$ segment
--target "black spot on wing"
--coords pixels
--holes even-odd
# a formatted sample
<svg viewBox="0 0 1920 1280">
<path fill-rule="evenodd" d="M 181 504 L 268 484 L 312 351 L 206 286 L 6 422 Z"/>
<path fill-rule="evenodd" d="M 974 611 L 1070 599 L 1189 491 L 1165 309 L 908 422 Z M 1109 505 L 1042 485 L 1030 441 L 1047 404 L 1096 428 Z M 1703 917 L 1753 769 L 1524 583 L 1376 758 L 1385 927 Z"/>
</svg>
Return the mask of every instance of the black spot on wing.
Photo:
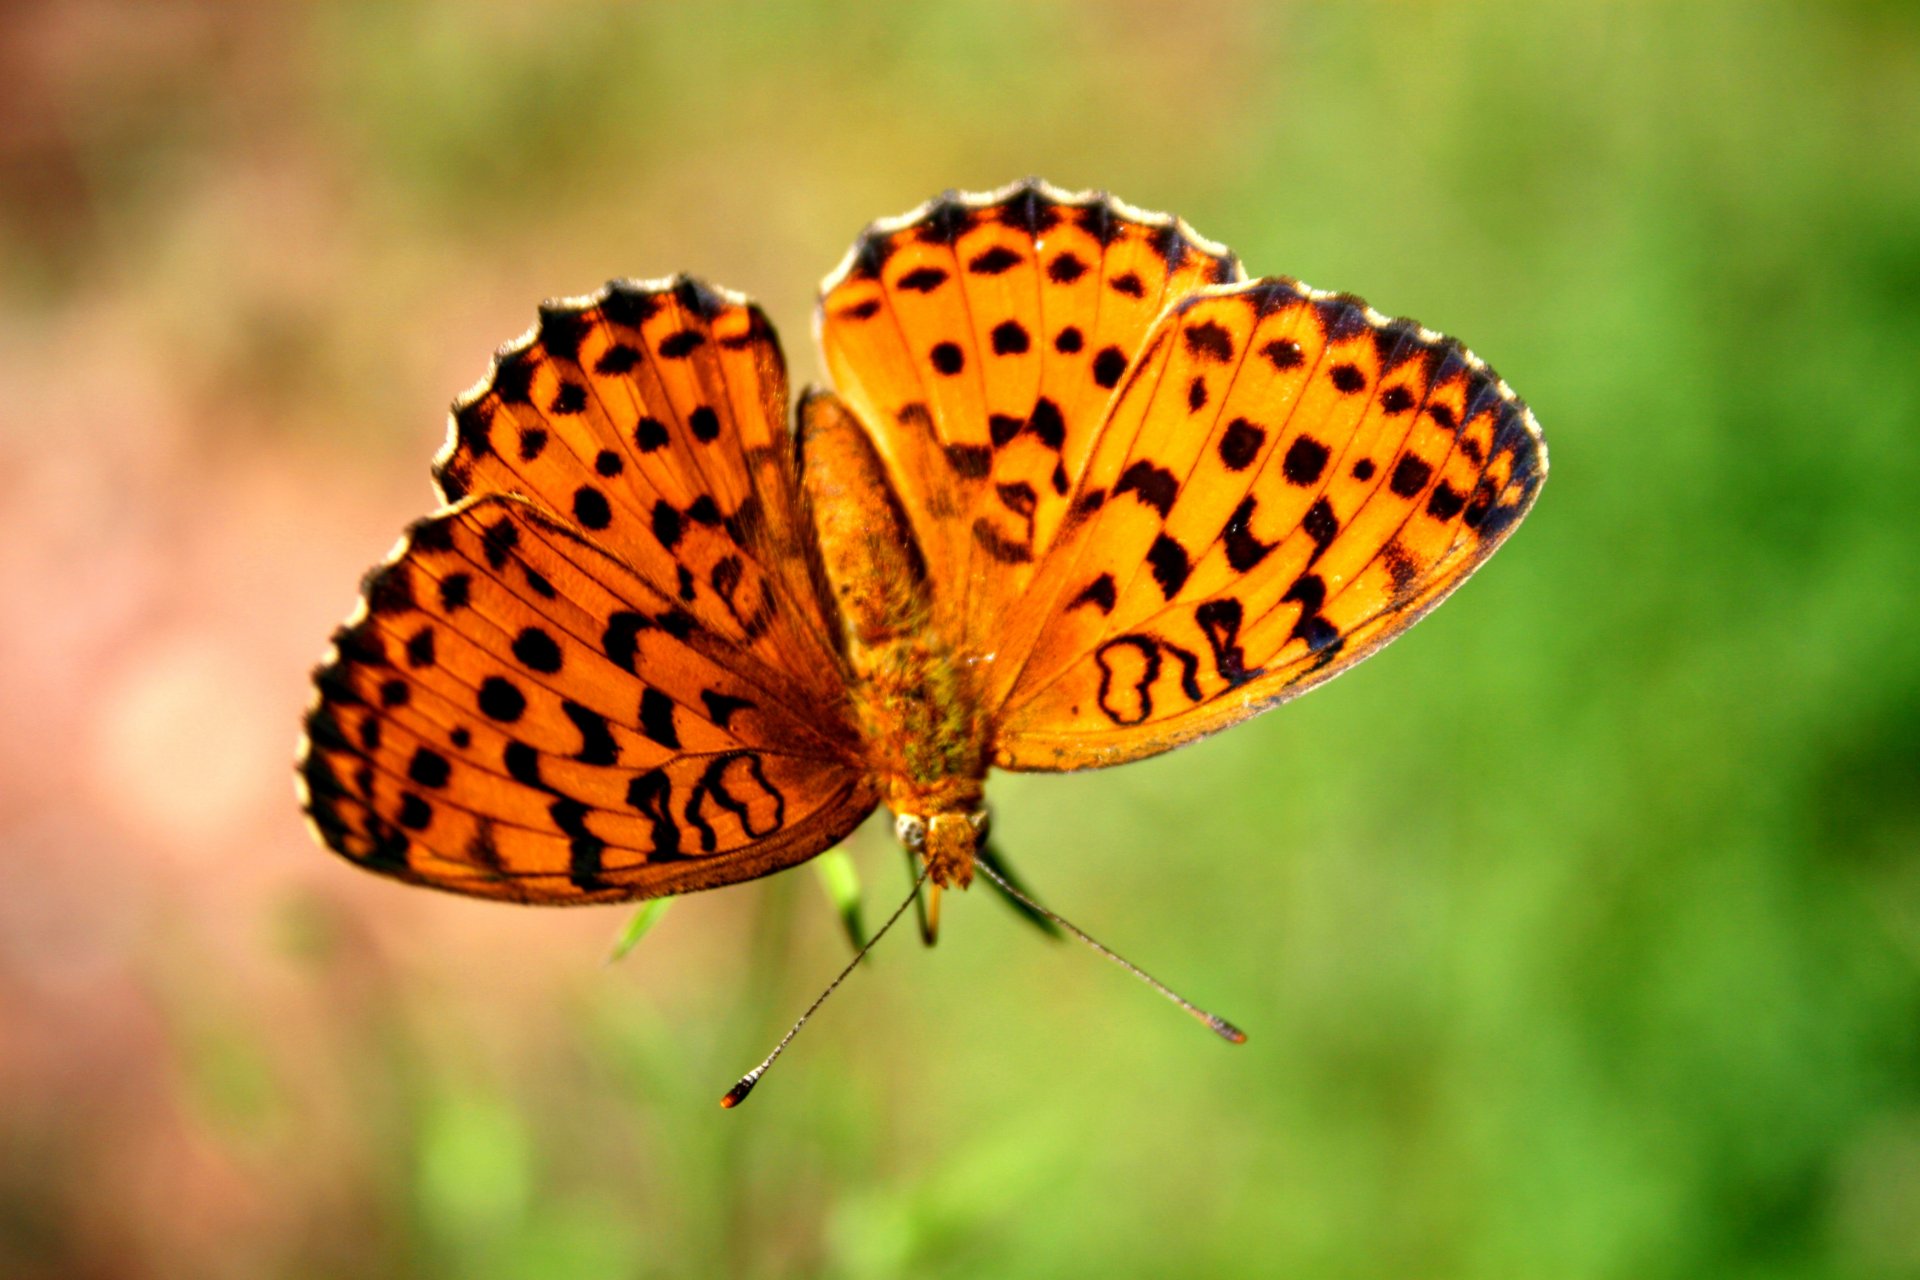
<svg viewBox="0 0 1920 1280">
<path fill-rule="evenodd" d="M 1432 474 L 1432 467 L 1428 462 L 1412 454 L 1405 454 L 1398 461 L 1389 479 L 1389 488 L 1396 495 L 1404 498 L 1416 496 L 1426 485 Z"/>
<path fill-rule="evenodd" d="M 678 510 L 669 502 L 659 498 L 653 508 L 650 521 L 652 534 L 664 549 L 671 552 L 679 542 L 683 532 L 682 518 Z"/>
<path fill-rule="evenodd" d="M 1183 332 L 1189 354 L 1198 359 L 1204 359 L 1222 363 L 1231 361 L 1234 356 L 1234 346 L 1230 333 L 1215 321 L 1206 321 L 1196 324 L 1188 325 Z"/>
<path fill-rule="evenodd" d="M 1341 363 L 1333 366 L 1329 373 L 1329 377 L 1337 389 L 1344 394 L 1358 393 L 1366 388 L 1367 382 L 1365 375 L 1357 366 L 1349 363 Z"/>
<path fill-rule="evenodd" d="M 1314 502 L 1302 519 L 1301 527 L 1315 543 L 1315 550 L 1311 558 L 1317 558 L 1337 536 L 1340 528 L 1339 522 L 1326 498 L 1322 497 Z"/>
<path fill-rule="evenodd" d="M 1448 521 L 1459 515 L 1466 504 L 1466 498 L 1444 481 L 1436 485 L 1431 493 L 1425 510 L 1429 516 L 1442 521 Z"/>
<path fill-rule="evenodd" d="M 596 373 L 608 376 L 615 376 L 628 373 L 640 363 L 643 357 L 639 349 L 627 343 L 615 343 L 607 348 L 596 360 L 594 368 Z"/>
<path fill-rule="evenodd" d="M 671 811 L 671 782 L 663 770 L 656 768 L 636 775 L 629 781 L 626 796 L 626 803 L 651 821 L 650 846 L 647 856 L 649 863 L 680 859 L 680 828 Z"/>
<path fill-rule="evenodd" d="M 510 519 L 503 517 L 483 530 L 481 542 L 483 553 L 490 567 L 497 572 L 503 568 L 509 556 L 518 543 L 519 531 Z"/>
<path fill-rule="evenodd" d="M 1419 565 L 1403 545 L 1396 539 L 1387 544 L 1382 551 L 1382 557 L 1390 576 L 1396 598 L 1403 598 L 1413 586 L 1419 571 Z"/>
<path fill-rule="evenodd" d="M 996 495 L 1007 508 L 1019 515 L 1029 517 L 1033 515 L 1037 506 L 1037 494 L 1031 485 L 1023 480 L 995 485 Z"/>
<path fill-rule="evenodd" d="M 478 691 L 477 704 L 480 711 L 492 720 L 503 723 L 517 722 L 524 714 L 527 706 L 525 695 L 513 682 L 502 676 L 492 675 L 485 678 Z"/>
<path fill-rule="evenodd" d="M 1165 598 L 1170 600 L 1184 585 L 1191 572 L 1191 562 L 1187 551 L 1181 544 L 1163 532 L 1156 539 L 1148 553 L 1147 560 L 1152 570 L 1153 577 L 1160 587 Z"/>
<path fill-rule="evenodd" d="M 1011 564 L 1032 562 L 1033 556 L 1032 548 L 1027 543 L 1006 537 L 984 517 L 978 517 L 973 523 L 971 532 L 975 540 L 991 557 L 1000 562 Z"/>
<path fill-rule="evenodd" d="M 978 480 L 988 475 L 992 467 L 992 448 L 988 445 L 964 444 L 951 444 L 944 447 L 944 453 L 950 466 L 958 477 L 968 480 Z"/>
<path fill-rule="evenodd" d="M 614 765 L 618 759 L 617 744 L 610 731 L 607 720 L 597 712 L 571 700 L 562 699 L 561 709 L 581 736 L 581 746 L 572 758 L 583 763 L 595 765 Z"/>
<path fill-rule="evenodd" d="M 1233 688 L 1261 674 L 1259 669 L 1249 669 L 1246 665 L 1243 649 L 1237 640 L 1243 620 L 1244 608 L 1238 599 L 1229 597 L 1207 601 L 1195 610 L 1195 622 L 1207 638 L 1218 674 Z"/>
<path fill-rule="evenodd" d="M 1178 481 L 1172 472 L 1143 459 L 1129 465 L 1112 491 L 1115 497 L 1130 493 L 1134 494 L 1140 502 L 1155 509 L 1164 518 L 1169 514 L 1178 492 Z"/>
<path fill-rule="evenodd" d="M 1263 542 L 1251 532 L 1251 520 L 1257 505 L 1256 499 L 1249 495 L 1240 503 L 1222 528 L 1221 539 L 1230 566 L 1237 572 L 1246 573 L 1262 562 L 1277 544 Z"/>
<path fill-rule="evenodd" d="M 1266 434 L 1264 429 L 1242 417 L 1233 419 L 1219 441 L 1218 452 L 1222 462 L 1230 471 L 1243 471 L 1253 462 L 1264 442 Z"/>
<path fill-rule="evenodd" d="M 531 626 L 522 629 L 512 642 L 512 651 L 517 661 L 531 670 L 545 674 L 556 673 L 561 669 L 563 658 L 559 647 L 551 635 L 542 628 Z"/>
<path fill-rule="evenodd" d="M 1068 611 L 1088 605 L 1095 607 L 1104 615 L 1110 614 L 1117 602 L 1115 581 L 1110 573 L 1102 573 L 1085 587 L 1068 605 Z"/>
<path fill-rule="evenodd" d="M 658 419 L 651 416 L 643 416 L 634 427 L 633 437 L 636 448 L 643 453 L 650 453 L 666 446 L 671 439 L 665 424 Z"/>
<path fill-rule="evenodd" d="M 1003 246 L 994 246 L 970 259 L 967 265 L 969 272 L 977 274 L 992 275 L 999 275 L 1024 261 L 1022 256 Z"/>
<path fill-rule="evenodd" d="M 602 637 L 602 649 L 610 661 L 630 673 L 635 673 L 639 634 L 653 626 L 652 620 L 645 615 L 621 609 L 610 616 Z"/>
<path fill-rule="evenodd" d="M 929 352 L 929 358 L 936 370 L 944 376 L 955 376 L 962 372 L 965 366 L 964 351 L 953 341 L 944 341 L 935 345 Z"/>
<path fill-rule="evenodd" d="M 451 772 L 450 764 L 446 758 L 432 749 L 423 746 L 417 748 L 410 760 L 407 771 L 410 780 L 421 786 L 439 790 L 447 785 Z"/>
<path fill-rule="evenodd" d="M 701 692 L 701 699 L 708 712 L 709 717 L 715 725 L 724 730 L 729 729 L 731 719 L 738 711 L 756 706 L 751 700 L 726 694 L 713 689 L 706 689 Z"/>
<path fill-rule="evenodd" d="M 1327 446 L 1309 436 L 1303 435 L 1296 438 L 1289 447 L 1282 461 L 1282 471 L 1286 480 L 1293 485 L 1303 487 L 1313 484 L 1319 479 L 1330 456 Z"/>
<path fill-rule="evenodd" d="M 1111 389 L 1117 385 L 1127 365 L 1126 355 L 1119 347 L 1110 345 L 1102 350 L 1096 355 L 1092 364 L 1092 371 L 1095 382 L 1102 388 Z"/>
<path fill-rule="evenodd" d="M 607 886 L 603 876 L 603 860 L 606 842 L 587 828 L 585 820 L 590 811 L 582 802 L 563 796 L 549 805 L 549 815 L 558 829 L 569 838 L 569 881 L 584 892 L 594 892 Z"/>
<path fill-rule="evenodd" d="M 1303 363 L 1303 354 L 1297 342 L 1289 339 L 1276 339 L 1263 344 L 1259 353 L 1268 360 L 1276 370 L 1284 371 L 1298 367 Z"/>
<path fill-rule="evenodd" d="M 912 292 L 929 293 L 943 285 L 950 278 L 948 272 L 938 267 L 924 266 L 905 273 L 895 281 L 895 288 Z"/>
<path fill-rule="evenodd" d="M 395 820 L 402 826 L 415 831 L 425 830 L 431 823 L 433 815 L 432 807 L 421 797 L 409 791 L 401 794 L 401 806 Z"/>
<path fill-rule="evenodd" d="M 1063 447 L 1065 436 L 1065 423 L 1060 408 L 1049 397 L 1038 397 L 1026 425 L 1026 432 L 1035 437 L 1044 447 L 1057 452 Z"/>
<path fill-rule="evenodd" d="M 573 513 L 582 526 L 590 530 L 602 530 L 612 522 L 612 512 L 605 495 L 593 486 L 583 485 L 576 490 L 573 501 Z"/>
<path fill-rule="evenodd" d="M 1088 269 L 1087 264 L 1070 252 L 1061 252 L 1048 264 L 1047 274 L 1051 281 L 1061 284 L 1070 284 L 1085 274 Z"/>
<path fill-rule="evenodd" d="M 1130 633 L 1105 642 L 1094 653 L 1100 673 L 1098 705 L 1111 722 L 1124 726 L 1138 725 L 1149 718 L 1153 711 L 1153 686 L 1157 682 L 1162 664 L 1158 643 L 1152 637 Z"/>
<path fill-rule="evenodd" d="M 674 703 L 663 691 L 648 685 L 642 692 L 639 710 L 641 732 L 649 739 L 664 747 L 679 750 L 681 743 L 674 720 Z"/>
</svg>

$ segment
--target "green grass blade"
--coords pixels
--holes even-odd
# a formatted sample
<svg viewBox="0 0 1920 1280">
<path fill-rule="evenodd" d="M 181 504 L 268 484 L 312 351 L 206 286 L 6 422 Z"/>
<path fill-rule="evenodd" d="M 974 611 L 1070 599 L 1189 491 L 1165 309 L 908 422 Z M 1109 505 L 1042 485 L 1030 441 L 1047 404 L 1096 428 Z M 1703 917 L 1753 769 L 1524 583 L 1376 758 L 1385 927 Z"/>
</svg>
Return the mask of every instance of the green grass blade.
<svg viewBox="0 0 1920 1280">
<path fill-rule="evenodd" d="M 604 962 L 610 965 L 621 960 L 629 953 L 666 913 L 675 898 L 670 896 L 648 900 L 640 905 L 621 930 Z"/>
</svg>

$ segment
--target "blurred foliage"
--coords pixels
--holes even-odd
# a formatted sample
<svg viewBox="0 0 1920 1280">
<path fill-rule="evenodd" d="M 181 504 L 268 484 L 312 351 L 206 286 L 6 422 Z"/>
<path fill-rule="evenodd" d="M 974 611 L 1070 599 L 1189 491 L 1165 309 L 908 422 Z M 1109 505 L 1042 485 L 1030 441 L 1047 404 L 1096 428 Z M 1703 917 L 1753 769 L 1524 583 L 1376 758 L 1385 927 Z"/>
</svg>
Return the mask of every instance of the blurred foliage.
<svg viewBox="0 0 1920 1280">
<path fill-rule="evenodd" d="M 80 0 L 14 6 L 0 43 L 0 457 L 16 480 L 0 517 L 0 697 L 12 726 L 0 773 L 0 1275 L 1213 1276 L 1920 1276 L 1920 605 L 1920 11 L 1909 3 L 1409 4 L 124 5 Z M 421 507 L 444 404 L 545 296 L 684 268 L 756 294 L 782 326 L 797 382 L 819 376 L 807 332 L 811 292 L 863 223 L 951 186 L 989 187 L 1032 173 L 1176 211 L 1265 271 L 1349 290 L 1470 340 L 1537 409 L 1555 474 L 1513 544 L 1458 598 L 1362 672 L 1219 739 L 1111 774 L 996 779 L 996 833 L 1038 894 L 1253 1035 L 1229 1052 L 1087 955 L 1044 943 L 983 892 L 950 901 L 937 951 L 891 936 L 738 1114 L 713 1105 L 845 959 L 845 934 L 805 872 L 681 903 L 619 967 L 599 965 L 621 917 L 507 910 L 375 883 L 315 852 L 295 820 L 284 761 L 310 662 L 355 579 Z M 905 889 L 884 831 L 855 841 L 873 916 Z"/>
</svg>

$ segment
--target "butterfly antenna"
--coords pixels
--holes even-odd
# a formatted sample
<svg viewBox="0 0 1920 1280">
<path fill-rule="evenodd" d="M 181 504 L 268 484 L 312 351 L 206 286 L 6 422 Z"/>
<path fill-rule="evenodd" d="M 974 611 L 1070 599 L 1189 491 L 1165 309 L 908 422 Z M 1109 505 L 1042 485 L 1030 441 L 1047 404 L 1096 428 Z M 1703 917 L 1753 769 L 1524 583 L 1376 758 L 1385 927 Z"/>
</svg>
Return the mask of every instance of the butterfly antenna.
<svg viewBox="0 0 1920 1280">
<path fill-rule="evenodd" d="M 869 940 L 818 996 L 761 1062 L 744 1076 L 721 1098 L 720 1105 L 730 1110 L 743 1101 L 807 1022 L 901 917 L 909 905 L 916 901 L 931 869 L 930 863 L 923 867 L 907 896 Z"/>
<path fill-rule="evenodd" d="M 1223 1039 L 1234 1044 L 1245 1043 L 1246 1034 L 1228 1021 L 1197 1006 L 1060 915 L 1030 898 L 986 861 L 975 859 L 975 868 L 1012 898 L 1064 930 L 1150 987 L 1205 1025 Z"/>
</svg>

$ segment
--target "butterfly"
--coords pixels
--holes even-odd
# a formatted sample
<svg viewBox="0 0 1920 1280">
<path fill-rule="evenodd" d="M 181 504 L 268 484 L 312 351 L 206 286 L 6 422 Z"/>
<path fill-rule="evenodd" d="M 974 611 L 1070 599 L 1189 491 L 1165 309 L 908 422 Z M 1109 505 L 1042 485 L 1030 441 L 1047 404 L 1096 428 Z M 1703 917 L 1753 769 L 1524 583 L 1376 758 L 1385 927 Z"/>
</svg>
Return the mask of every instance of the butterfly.
<svg viewBox="0 0 1920 1280">
<path fill-rule="evenodd" d="M 867 229 L 822 287 L 815 324 L 832 389 L 806 389 L 790 414 L 786 364 L 772 324 L 748 299 L 690 278 L 613 282 L 594 295 L 545 303 L 532 330 L 498 352 L 489 376 L 457 400 L 434 475 L 444 506 L 407 529 L 318 668 L 297 770 L 304 810 L 323 844 L 363 868 L 433 888 L 528 903 L 577 904 L 670 896 L 767 875 L 829 850 L 883 804 L 932 890 L 967 887 L 984 850 L 988 769 L 1066 771 L 1137 761 L 1218 731 L 1333 678 L 1399 635 L 1479 568 L 1531 507 L 1548 469 L 1535 418 L 1491 369 L 1455 340 L 1285 277 L 1246 278 L 1237 257 L 1175 218 L 1029 180 L 989 194 L 949 194 Z"/>
</svg>

